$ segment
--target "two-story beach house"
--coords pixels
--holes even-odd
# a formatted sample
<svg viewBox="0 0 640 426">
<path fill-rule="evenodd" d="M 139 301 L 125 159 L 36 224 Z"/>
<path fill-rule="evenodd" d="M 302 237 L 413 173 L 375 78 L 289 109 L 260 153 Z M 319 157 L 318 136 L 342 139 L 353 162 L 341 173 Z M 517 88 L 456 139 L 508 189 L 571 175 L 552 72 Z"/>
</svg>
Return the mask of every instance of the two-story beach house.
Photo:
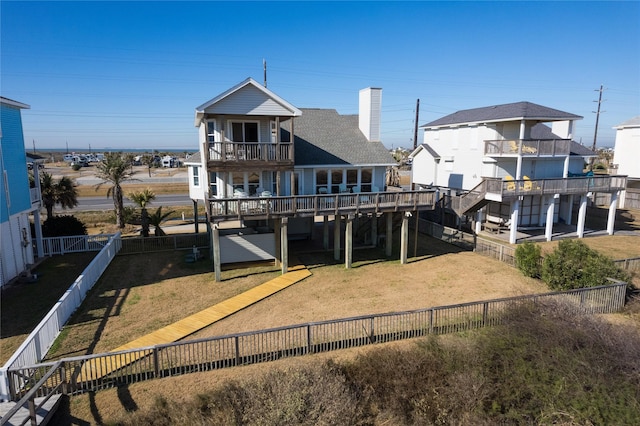
<svg viewBox="0 0 640 426">
<path fill-rule="evenodd" d="M 371 234 L 376 234 L 378 215 L 389 213 L 433 208 L 433 192 L 394 193 L 385 191 L 386 169 L 396 163 L 380 140 L 381 89 L 369 88 L 359 91 L 359 115 L 343 115 L 332 109 L 297 108 L 254 80 L 249 78 L 196 108 L 194 125 L 199 128 L 199 154 L 188 159 L 190 196 L 194 201 L 203 200 L 207 207 L 208 220 L 215 224 L 232 220 L 241 222 L 244 237 L 253 232 L 265 234 L 267 243 L 252 251 L 279 258 L 287 238 L 311 236 L 315 217 L 324 217 L 325 226 L 330 215 L 339 226 L 341 219 L 346 222 L 345 247 L 346 263 L 350 262 L 350 225 L 354 218 L 365 216 L 372 218 Z M 242 244 L 242 251 L 246 252 L 249 244 Z M 227 248 L 224 253 L 234 253 L 233 249 Z M 329 241 L 325 231 L 325 247 Z"/>
<path fill-rule="evenodd" d="M 616 173 L 628 176 L 627 187 L 620 196 L 619 202 L 621 207 L 640 209 L 640 116 L 637 116 L 614 127 L 616 134 L 613 162 L 616 168 Z"/>
<path fill-rule="evenodd" d="M 574 202 L 578 200 L 577 235 L 583 237 L 588 194 L 595 192 L 612 193 L 607 230 L 612 234 L 616 205 L 616 195 L 625 185 L 625 177 L 597 176 L 583 172 L 588 159 L 596 154 L 571 139 L 576 120 L 583 117 L 528 102 L 513 103 L 459 111 L 423 125 L 424 141 L 411 155 L 413 163 L 412 183 L 421 187 L 438 187 L 450 194 L 451 208 L 459 217 L 468 216 L 475 218 L 475 231 L 480 232 L 483 223 L 486 227 L 504 226 L 509 228 L 509 242 L 516 243 L 518 229 L 545 227 L 545 235 L 548 241 L 552 236 L 553 224 L 561 221 L 570 225 L 572 221 Z"/>
<path fill-rule="evenodd" d="M 34 255 L 29 215 L 33 213 L 35 217 L 35 227 L 38 238 L 42 238 L 39 225 L 40 197 L 38 167 L 34 167 L 36 187 L 30 188 L 26 162 L 26 158 L 22 123 L 21 110 L 31 108 L 27 105 L 7 98 L 0 97 L 0 165 L 1 169 L 0 178 L 0 288 L 29 269 L 34 262 Z"/>
</svg>

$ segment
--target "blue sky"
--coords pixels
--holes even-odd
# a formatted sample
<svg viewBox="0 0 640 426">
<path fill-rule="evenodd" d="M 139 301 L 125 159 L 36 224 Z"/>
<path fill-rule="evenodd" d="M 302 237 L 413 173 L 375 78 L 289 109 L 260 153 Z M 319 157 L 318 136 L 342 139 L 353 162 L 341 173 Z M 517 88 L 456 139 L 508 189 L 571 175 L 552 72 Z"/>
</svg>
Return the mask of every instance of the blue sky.
<svg viewBox="0 0 640 426">
<path fill-rule="evenodd" d="M 358 90 L 370 86 L 383 88 L 382 139 L 387 147 L 412 147 L 416 99 L 420 99 L 419 125 L 459 110 L 520 101 L 529 101 L 583 116 L 573 137 L 589 147 L 593 142 L 599 85 L 606 87 L 598 131 L 598 146 L 614 146 L 615 131 L 611 127 L 640 114 L 640 2 L 205 2 L 18 2 L 0 1 L 1 37 L 0 87 L 1 95 L 32 106 L 22 114 L 26 149 L 58 148 L 83 149 L 127 148 L 197 150 L 197 132 L 193 126 L 194 108 L 246 78 L 263 81 L 262 59 L 268 62 L 268 88 L 298 107 L 334 108 L 345 115 L 358 113 Z"/>
</svg>

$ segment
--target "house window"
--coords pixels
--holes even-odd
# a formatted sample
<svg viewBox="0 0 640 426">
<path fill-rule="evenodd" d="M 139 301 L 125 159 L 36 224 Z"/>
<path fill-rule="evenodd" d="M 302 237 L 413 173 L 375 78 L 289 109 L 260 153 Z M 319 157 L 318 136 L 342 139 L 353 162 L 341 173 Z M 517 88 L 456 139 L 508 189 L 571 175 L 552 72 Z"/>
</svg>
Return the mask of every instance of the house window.
<svg viewBox="0 0 640 426">
<path fill-rule="evenodd" d="M 270 143 L 276 143 L 277 141 L 277 129 L 276 122 L 274 121 L 270 121 L 271 137 L 270 141 L 272 142 Z"/>
<path fill-rule="evenodd" d="M 194 166 L 192 167 L 193 171 L 193 186 L 197 187 L 201 186 L 199 184 L 199 168 L 198 166 Z"/>
<path fill-rule="evenodd" d="M 207 140 L 210 144 L 211 143 L 215 142 L 215 121 L 208 121 L 207 124 Z"/>
<path fill-rule="evenodd" d="M 353 187 L 358 186 L 358 170 L 356 169 L 348 169 L 346 172 L 346 176 L 347 180 L 346 181 L 348 189 L 351 191 Z"/>
<path fill-rule="evenodd" d="M 342 169 L 338 169 L 336 170 L 332 170 L 331 173 L 331 193 L 337 193 L 344 192 L 340 189 L 345 189 L 347 185 L 343 185 L 343 171 Z"/>
<path fill-rule="evenodd" d="M 238 191 L 241 192 L 246 192 L 245 190 L 244 177 L 244 173 L 233 173 L 232 180 L 232 185 L 234 193 Z"/>
<path fill-rule="evenodd" d="M 316 193 L 320 194 L 321 193 L 328 193 L 328 174 L 326 170 L 317 170 L 316 173 Z"/>
<path fill-rule="evenodd" d="M 449 157 L 444 159 L 444 170 L 447 171 L 453 171 L 454 169 L 454 159 L 453 157 Z"/>
<path fill-rule="evenodd" d="M 371 169 L 362 169 L 361 172 L 361 192 L 371 192 L 372 190 L 372 186 L 373 170 Z"/>
<path fill-rule="evenodd" d="M 217 173 L 215 172 L 210 172 L 210 180 L 209 178 L 210 184 L 210 196 L 215 197 L 218 195 L 217 186 Z"/>
<path fill-rule="evenodd" d="M 232 142 L 259 142 L 259 127 L 257 122 L 231 122 L 232 132 Z"/>
<path fill-rule="evenodd" d="M 258 187 L 260 187 L 260 177 L 258 173 L 253 172 L 248 174 L 248 194 L 252 196 L 256 195 Z"/>
</svg>

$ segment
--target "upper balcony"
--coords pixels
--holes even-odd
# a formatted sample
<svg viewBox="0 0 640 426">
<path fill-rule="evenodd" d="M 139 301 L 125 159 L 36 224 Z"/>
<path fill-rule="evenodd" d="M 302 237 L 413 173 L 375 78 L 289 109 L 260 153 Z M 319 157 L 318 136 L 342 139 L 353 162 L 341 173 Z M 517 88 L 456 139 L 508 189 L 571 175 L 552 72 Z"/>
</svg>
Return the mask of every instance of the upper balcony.
<svg viewBox="0 0 640 426">
<path fill-rule="evenodd" d="M 484 155 L 491 157 L 516 157 L 520 155 L 530 157 L 544 156 L 548 157 L 561 156 L 566 156 L 570 155 L 571 143 L 570 139 L 523 139 L 519 140 L 485 140 Z"/>
<path fill-rule="evenodd" d="M 277 143 L 267 142 L 237 142 L 226 141 L 222 142 L 209 142 L 206 152 L 207 158 L 207 164 L 209 169 L 223 170 L 246 170 L 247 168 L 258 167 L 262 169 L 283 170 L 289 170 L 293 169 L 294 161 L 294 153 L 293 144 L 289 142 L 281 142 Z"/>
</svg>

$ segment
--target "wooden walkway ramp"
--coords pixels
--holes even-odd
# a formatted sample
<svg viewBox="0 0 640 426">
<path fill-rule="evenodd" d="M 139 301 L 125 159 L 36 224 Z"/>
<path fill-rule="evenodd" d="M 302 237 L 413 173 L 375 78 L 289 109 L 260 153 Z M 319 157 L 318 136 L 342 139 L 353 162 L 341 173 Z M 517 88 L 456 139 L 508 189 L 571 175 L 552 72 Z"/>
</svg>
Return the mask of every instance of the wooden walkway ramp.
<svg viewBox="0 0 640 426">
<path fill-rule="evenodd" d="M 311 272 L 303 265 L 291 266 L 288 272 L 265 283 L 183 319 L 132 341 L 109 352 L 116 352 L 175 342 L 184 338 L 230 315 L 272 295 L 310 276 Z M 112 372 L 120 369 L 146 355 L 142 351 L 138 356 L 128 353 L 126 357 L 118 357 L 98 364 L 88 363 L 83 366 L 79 381 L 99 379 Z"/>
</svg>

